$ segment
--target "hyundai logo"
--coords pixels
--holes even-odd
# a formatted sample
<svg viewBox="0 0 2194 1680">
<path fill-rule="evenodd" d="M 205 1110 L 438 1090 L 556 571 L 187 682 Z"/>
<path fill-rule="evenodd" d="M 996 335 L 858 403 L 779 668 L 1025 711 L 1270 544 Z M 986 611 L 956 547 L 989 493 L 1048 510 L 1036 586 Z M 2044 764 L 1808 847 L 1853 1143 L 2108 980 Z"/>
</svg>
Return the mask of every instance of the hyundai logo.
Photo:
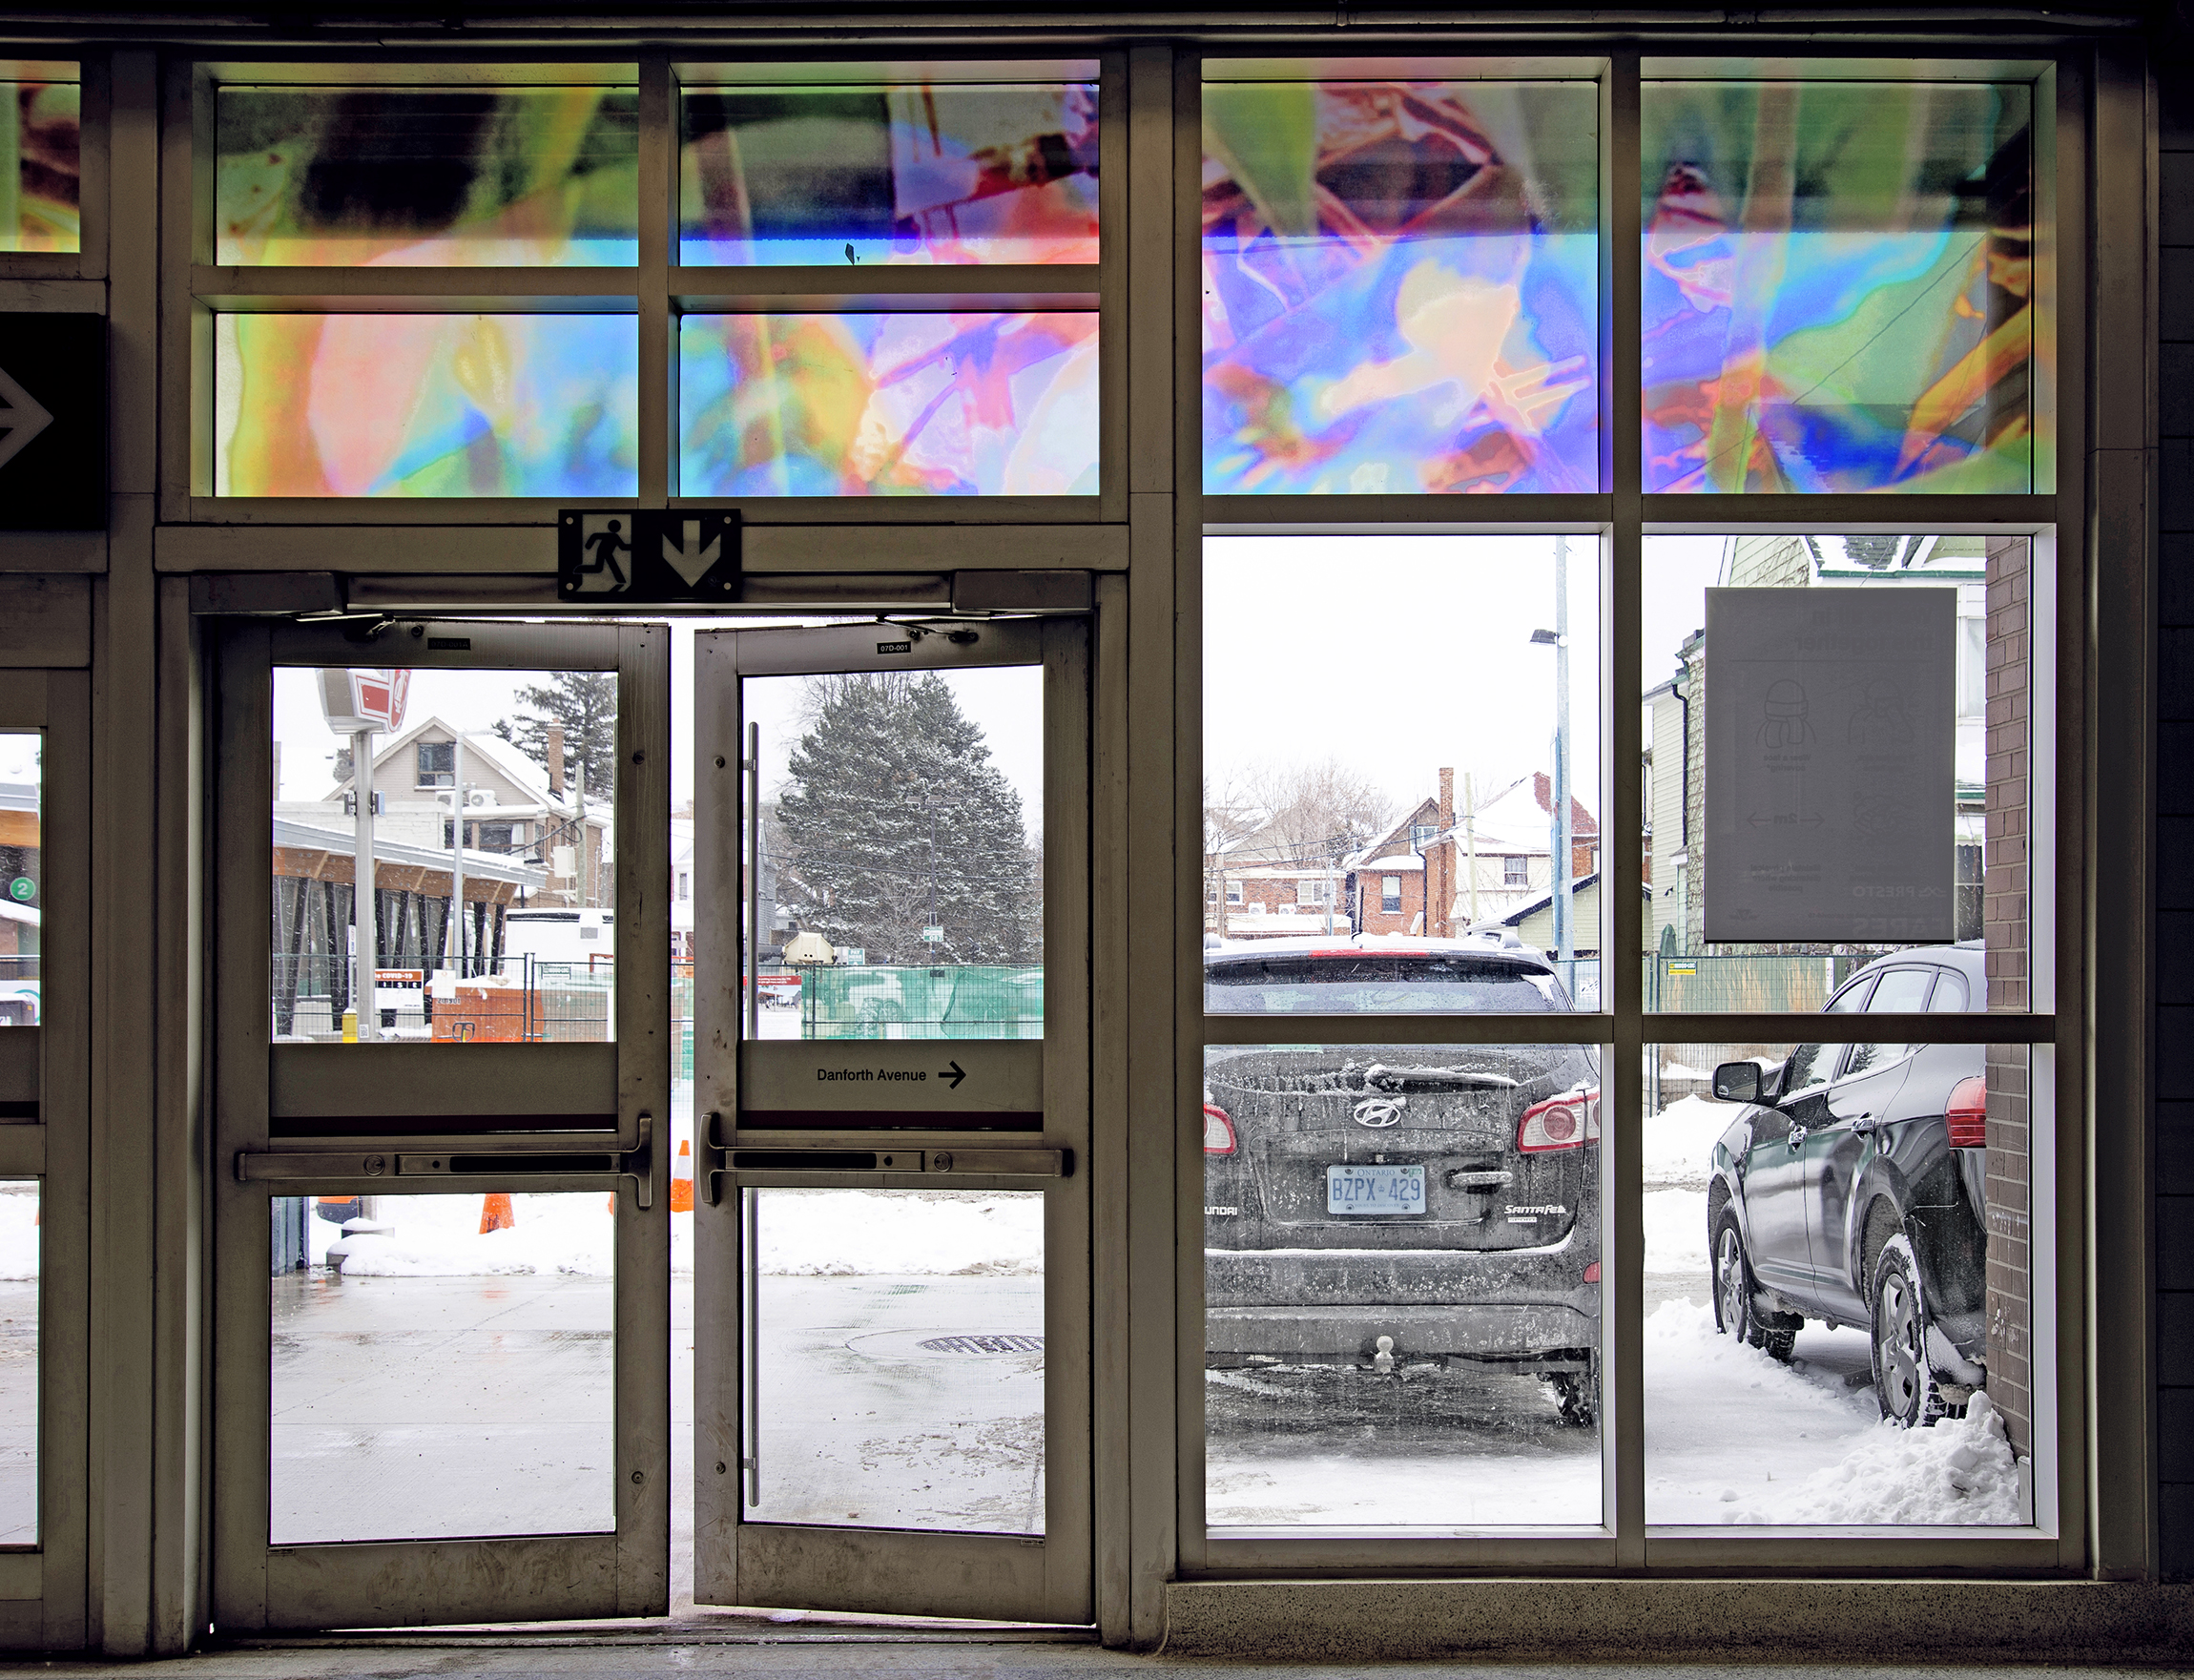
<svg viewBox="0 0 2194 1680">
<path fill-rule="evenodd" d="M 1354 1118 L 1356 1124 L 1367 1128 L 1377 1129 L 1390 1128 L 1398 1124 L 1407 1098 L 1381 1096 L 1371 1096 L 1363 1099 L 1355 1106 Z"/>
</svg>

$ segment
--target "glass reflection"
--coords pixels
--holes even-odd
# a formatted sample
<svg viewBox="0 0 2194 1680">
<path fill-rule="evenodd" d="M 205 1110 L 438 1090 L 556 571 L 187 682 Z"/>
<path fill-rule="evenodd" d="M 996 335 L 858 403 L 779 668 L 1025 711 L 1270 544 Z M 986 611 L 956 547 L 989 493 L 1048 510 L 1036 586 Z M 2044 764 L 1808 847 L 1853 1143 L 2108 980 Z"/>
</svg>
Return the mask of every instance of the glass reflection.
<svg viewBox="0 0 2194 1680">
<path fill-rule="evenodd" d="M 42 1006 L 42 736 L 34 733 L 0 734 L 0 1027 L 39 1025 Z"/>
<path fill-rule="evenodd" d="M 2030 94 L 2024 87 L 1767 83 L 1653 84 L 1642 90 L 1646 174 L 1644 301 L 1645 488 L 1656 491 L 2026 491 L 2032 483 L 2029 363 L 2032 337 Z"/>
<path fill-rule="evenodd" d="M 216 259 L 223 264 L 521 266 L 629 265 L 636 261 L 637 101 L 634 92 L 611 88 L 362 88 L 223 87 L 217 101 Z"/>
<path fill-rule="evenodd" d="M 80 93 L 75 65 L 0 61 L 0 251 L 72 253 L 80 250 Z"/>
<path fill-rule="evenodd" d="M 1098 316 L 1094 313 L 941 313 L 687 316 L 680 331 L 681 488 L 688 495 L 1087 495 L 1098 488 Z"/>
<path fill-rule="evenodd" d="M 636 328 L 631 315 L 281 314 L 220 315 L 216 332 L 217 494 L 232 496 L 631 496 L 637 492 Z"/>
<path fill-rule="evenodd" d="M 1588 84 L 1293 82 L 1207 84 L 1203 90 L 1204 467 L 1207 493 L 1587 491 L 1597 489 L 1597 102 Z"/>
<path fill-rule="evenodd" d="M 1097 259 L 1098 119 L 1095 83 L 739 88 L 690 93 L 682 100 L 681 261 L 690 264 L 1094 263 Z"/>
</svg>

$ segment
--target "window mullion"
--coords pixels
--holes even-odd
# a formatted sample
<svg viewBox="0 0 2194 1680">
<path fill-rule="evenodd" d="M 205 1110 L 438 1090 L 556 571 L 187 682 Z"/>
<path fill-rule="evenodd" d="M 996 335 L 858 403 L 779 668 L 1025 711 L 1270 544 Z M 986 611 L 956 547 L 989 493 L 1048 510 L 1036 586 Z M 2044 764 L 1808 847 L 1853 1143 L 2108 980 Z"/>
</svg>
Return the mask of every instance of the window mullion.
<svg viewBox="0 0 2194 1680">
<path fill-rule="evenodd" d="M 1608 1213 L 1605 1235 L 1614 1263 L 1603 1286 L 1604 1387 L 1604 1454 L 1612 1454 L 1607 1514 L 1616 1532 L 1618 1566 L 1642 1567 L 1645 1561 L 1643 1321 L 1644 1253 L 1643 1196 L 1642 964 L 1622 954 L 1645 949 L 1641 902 L 1619 885 L 1644 880 L 1641 676 L 1642 521 L 1641 184 L 1640 59 L 1626 52 L 1611 56 L 1604 92 L 1602 193 L 1603 413 L 1613 517 L 1609 541 L 1603 550 L 1602 730 L 1609 750 L 1602 767 L 1602 809 L 1610 815 L 1607 877 L 1619 889 L 1602 895 L 1606 927 L 1604 992 L 1613 1012 L 1613 1056 L 1604 1085 L 1611 1119 L 1603 1163 Z"/>
<path fill-rule="evenodd" d="M 637 488 L 642 505 L 660 506 L 674 492 L 673 436 L 675 409 L 675 324 L 671 316 L 669 292 L 676 187 L 677 114 L 670 62 L 666 54 L 644 55 L 639 64 L 638 115 L 637 305 L 638 360 Z"/>
</svg>

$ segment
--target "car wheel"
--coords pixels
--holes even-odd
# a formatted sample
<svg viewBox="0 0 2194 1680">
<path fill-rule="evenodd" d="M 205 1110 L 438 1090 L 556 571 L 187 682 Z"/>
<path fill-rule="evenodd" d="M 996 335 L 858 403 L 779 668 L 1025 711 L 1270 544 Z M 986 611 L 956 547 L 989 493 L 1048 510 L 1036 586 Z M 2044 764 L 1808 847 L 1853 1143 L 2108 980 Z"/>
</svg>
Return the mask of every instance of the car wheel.
<svg viewBox="0 0 2194 1680">
<path fill-rule="evenodd" d="M 1883 1244 L 1874 1265 L 1870 1298 L 1872 1310 L 1873 1375 L 1882 1416 L 1902 1427 L 1930 1426 L 1946 1412 L 1926 1351 L 1928 1317 L 1909 1240 L 1901 1232 Z"/>
<path fill-rule="evenodd" d="M 1791 1359 L 1797 1325 L 1763 1322 L 1753 1303 L 1755 1283 L 1746 1256 L 1742 1234 L 1734 1214 L 1726 1213 L 1716 1232 L 1713 1255 L 1714 1308 L 1717 1329 L 1763 1350 L 1780 1362 Z"/>
</svg>

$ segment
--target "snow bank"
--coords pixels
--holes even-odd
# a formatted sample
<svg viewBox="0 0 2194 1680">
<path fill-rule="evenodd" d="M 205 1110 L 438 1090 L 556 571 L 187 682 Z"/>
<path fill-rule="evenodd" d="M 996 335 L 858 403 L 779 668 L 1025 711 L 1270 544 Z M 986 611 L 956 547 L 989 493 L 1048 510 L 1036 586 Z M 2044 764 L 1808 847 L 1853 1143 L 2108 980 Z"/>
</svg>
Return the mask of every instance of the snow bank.
<svg viewBox="0 0 2194 1680">
<path fill-rule="evenodd" d="M 1042 1276 L 1044 1249 L 1042 1193 L 930 1192 L 881 1192 L 854 1190 L 775 1190 L 762 1192 L 758 1234 L 761 1271 L 768 1276 Z"/>
<path fill-rule="evenodd" d="M 1724 1521 L 1735 1524 L 1779 1524 L 1789 1525 L 2017 1525 L 2024 1521 L 2018 1471 L 2000 1416 L 1983 1392 L 1972 1399 L 1965 1419 L 1944 1419 L 1931 1428 L 1902 1430 L 1885 1420 L 1878 1422 L 1840 1464 L 1817 1472 L 1767 1504 L 1734 1503 Z"/>
<path fill-rule="evenodd" d="M 1708 1182 L 1712 1146 L 1743 1110 L 1742 1105 L 1717 1102 L 1699 1097 L 1685 1097 L 1646 1119 L 1643 1128 L 1644 1174 L 1646 1183 L 1704 1190 Z"/>
<path fill-rule="evenodd" d="M 25 1281 L 38 1278 L 40 1268 L 40 1233 L 37 1221 L 41 1199 L 34 1185 L 0 1187 L 0 1281 Z"/>
<path fill-rule="evenodd" d="M 537 1274 L 597 1276 L 613 1276 L 613 1223 L 608 1192 L 511 1195 L 513 1226 L 481 1234 L 482 1197 L 476 1193 L 378 1197 L 379 1220 L 395 1228 L 389 1234 L 352 1237 L 344 1241 L 343 1276 L 484 1276 Z M 342 1240 L 339 1228 L 314 1217 L 313 1258 L 321 1259 L 331 1239 Z"/>
<path fill-rule="evenodd" d="M 1649 1273 L 1676 1273 L 1708 1276 L 1710 1272 L 1706 1217 L 1707 1193 L 1704 1190 L 1664 1189 L 1647 1191 L 1644 1195 L 1645 1270 Z"/>
</svg>

